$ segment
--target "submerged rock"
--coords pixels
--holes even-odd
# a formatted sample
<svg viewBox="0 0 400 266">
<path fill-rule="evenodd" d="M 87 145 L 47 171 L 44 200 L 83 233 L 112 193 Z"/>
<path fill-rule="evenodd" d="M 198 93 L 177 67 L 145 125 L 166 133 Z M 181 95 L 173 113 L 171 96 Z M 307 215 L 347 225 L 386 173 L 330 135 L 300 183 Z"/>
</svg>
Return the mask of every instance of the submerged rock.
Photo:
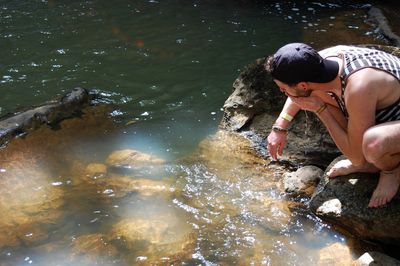
<svg viewBox="0 0 400 266">
<path fill-rule="evenodd" d="M 174 264 L 175 261 L 180 261 L 191 258 L 194 251 L 196 237 L 190 226 L 172 214 L 165 214 L 151 219 L 131 218 L 122 220 L 113 226 L 113 228 L 108 237 L 110 241 L 121 248 L 129 250 L 132 263 L 143 261 L 147 264 L 151 265 L 156 264 Z"/>
<path fill-rule="evenodd" d="M 353 260 L 350 249 L 347 245 L 340 243 L 336 243 L 321 249 L 318 262 L 317 265 L 323 266 L 327 265 L 334 266 L 351 265 L 351 264 Z"/>
<path fill-rule="evenodd" d="M 31 158 L 26 158 L 21 154 L 18 159 L 14 158 L 8 158 L 9 162 L 1 164 L 3 170 L 0 174 L 0 211 L 1 215 L 0 224 L 0 248 L 5 247 L 14 247 L 21 244 L 30 245 L 34 243 L 38 243 L 48 238 L 48 230 L 57 228 L 57 222 L 65 215 L 61 208 L 64 203 L 64 192 L 58 187 L 53 185 L 48 179 L 50 174 L 36 165 L 38 162 Z"/>
<path fill-rule="evenodd" d="M 111 194 L 116 197 L 122 197 L 129 193 L 136 192 L 143 196 L 150 196 L 163 195 L 167 196 L 173 194 L 174 190 L 171 180 L 154 180 L 141 178 L 139 179 L 133 178 L 129 176 L 119 176 L 115 175 L 107 178 L 102 179 L 96 182 L 96 184 L 106 196 Z"/>
<path fill-rule="evenodd" d="M 127 149 L 112 152 L 107 158 L 105 163 L 91 163 L 85 167 L 84 175 L 79 178 L 76 183 L 84 182 L 96 186 L 97 190 L 102 191 L 106 197 L 123 197 L 129 193 L 137 193 L 143 196 L 150 196 L 161 195 L 168 196 L 173 194 L 175 190 L 172 179 L 168 178 L 165 166 L 165 161 L 157 157 L 134 150 Z M 77 167 L 82 167 L 77 163 Z"/>
<path fill-rule="evenodd" d="M 74 239 L 71 245 L 71 252 L 70 259 L 74 264 L 81 265 L 99 265 L 112 264 L 116 259 L 119 253 L 116 247 L 107 241 L 107 236 L 100 234 L 90 234 L 80 236 Z"/>
<path fill-rule="evenodd" d="M 134 150 L 128 149 L 124 149 L 126 150 L 121 150 L 112 152 L 108 157 L 106 160 L 106 164 L 113 166 L 122 166 L 126 165 L 131 166 L 136 166 L 151 165 L 162 164 L 166 163 L 166 161 L 157 157 Z"/>
</svg>

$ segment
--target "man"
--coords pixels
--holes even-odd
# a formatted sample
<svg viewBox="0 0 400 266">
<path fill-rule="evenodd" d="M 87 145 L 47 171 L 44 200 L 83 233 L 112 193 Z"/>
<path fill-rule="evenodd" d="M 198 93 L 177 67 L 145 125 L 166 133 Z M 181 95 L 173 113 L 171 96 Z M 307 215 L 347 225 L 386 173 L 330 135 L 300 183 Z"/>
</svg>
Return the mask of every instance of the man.
<svg viewBox="0 0 400 266">
<path fill-rule="evenodd" d="M 342 45 L 329 48 L 318 52 L 308 45 L 301 43 L 291 43 L 282 47 L 273 55 L 268 58 L 265 66 L 282 92 L 288 96 L 282 111 L 276 121 L 268 138 L 268 149 L 273 160 L 282 154 L 286 139 L 288 124 L 300 109 L 314 112 L 324 124 L 338 148 L 348 159 L 337 162 L 327 174 L 331 177 L 357 172 L 380 172 L 379 181 L 368 204 L 369 208 L 386 205 L 396 194 L 400 184 L 400 59 L 392 55 L 378 50 Z"/>
</svg>

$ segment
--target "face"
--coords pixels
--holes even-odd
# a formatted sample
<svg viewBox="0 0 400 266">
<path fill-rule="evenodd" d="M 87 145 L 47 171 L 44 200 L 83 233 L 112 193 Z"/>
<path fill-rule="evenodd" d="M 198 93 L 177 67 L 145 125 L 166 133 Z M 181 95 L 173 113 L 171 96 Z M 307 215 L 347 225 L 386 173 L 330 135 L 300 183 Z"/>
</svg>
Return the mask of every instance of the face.
<svg viewBox="0 0 400 266">
<path fill-rule="evenodd" d="M 288 96 L 293 97 L 309 97 L 313 90 L 307 89 L 306 84 L 305 82 L 301 82 L 297 84 L 294 86 L 290 86 L 278 80 L 274 79 L 274 81 L 283 93 L 284 93 Z"/>
</svg>

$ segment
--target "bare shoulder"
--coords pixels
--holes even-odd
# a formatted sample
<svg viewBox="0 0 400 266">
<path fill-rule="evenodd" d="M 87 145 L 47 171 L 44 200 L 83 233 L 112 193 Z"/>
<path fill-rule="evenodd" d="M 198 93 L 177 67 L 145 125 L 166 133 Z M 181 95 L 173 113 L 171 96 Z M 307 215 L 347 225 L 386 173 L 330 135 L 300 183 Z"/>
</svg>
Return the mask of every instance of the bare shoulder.
<svg viewBox="0 0 400 266">
<path fill-rule="evenodd" d="M 335 57 L 342 53 L 343 47 L 345 46 L 341 45 L 339 45 L 337 46 L 330 47 L 319 51 L 319 54 L 324 58 L 335 56 Z"/>
<path fill-rule="evenodd" d="M 365 89 L 369 88 L 373 89 L 377 87 L 390 87 L 390 84 L 398 85 L 399 83 L 396 77 L 382 70 L 377 69 L 373 68 L 364 68 L 355 72 L 348 77 L 347 84 L 353 88 L 360 89 L 364 88 Z"/>
<path fill-rule="evenodd" d="M 377 75 L 376 70 L 369 68 L 365 68 L 351 74 L 348 79 L 346 84 L 345 95 L 345 100 L 350 106 L 352 102 L 357 103 L 362 105 L 367 104 L 368 106 L 372 102 L 376 102 L 378 98 L 379 91 L 379 84 Z"/>
</svg>

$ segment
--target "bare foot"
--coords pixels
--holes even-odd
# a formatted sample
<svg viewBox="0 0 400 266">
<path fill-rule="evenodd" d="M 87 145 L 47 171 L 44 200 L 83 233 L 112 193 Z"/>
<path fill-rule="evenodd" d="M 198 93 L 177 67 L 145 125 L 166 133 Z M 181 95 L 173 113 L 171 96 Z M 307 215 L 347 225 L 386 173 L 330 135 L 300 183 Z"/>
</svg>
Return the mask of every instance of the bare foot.
<svg viewBox="0 0 400 266">
<path fill-rule="evenodd" d="M 377 186 L 375 189 L 368 205 L 368 207 L 373 207 L 373 208 L 377 207 L 382 206 L 391 201 L 392 198 L 396 195 L 400 185 L 400 165 L 397 168 L 391 171 L 381 171 L 379 181 Z"/>
<path fill-rule="evenodd" d="M 334 164 L 331 169 L 327 172 L 327 176 L 330 178 L 334 178 L 333 177 L 346 175 L 357 172 L 372 173 L 380 172 L 378 171 L 380 170 L 373 165 L 368 163 L 367 163 L 361 166 L 356 166 L 352 164 L 350 160 L 346 159 L 345 160 L 341 160 Z"/>
</svg>

